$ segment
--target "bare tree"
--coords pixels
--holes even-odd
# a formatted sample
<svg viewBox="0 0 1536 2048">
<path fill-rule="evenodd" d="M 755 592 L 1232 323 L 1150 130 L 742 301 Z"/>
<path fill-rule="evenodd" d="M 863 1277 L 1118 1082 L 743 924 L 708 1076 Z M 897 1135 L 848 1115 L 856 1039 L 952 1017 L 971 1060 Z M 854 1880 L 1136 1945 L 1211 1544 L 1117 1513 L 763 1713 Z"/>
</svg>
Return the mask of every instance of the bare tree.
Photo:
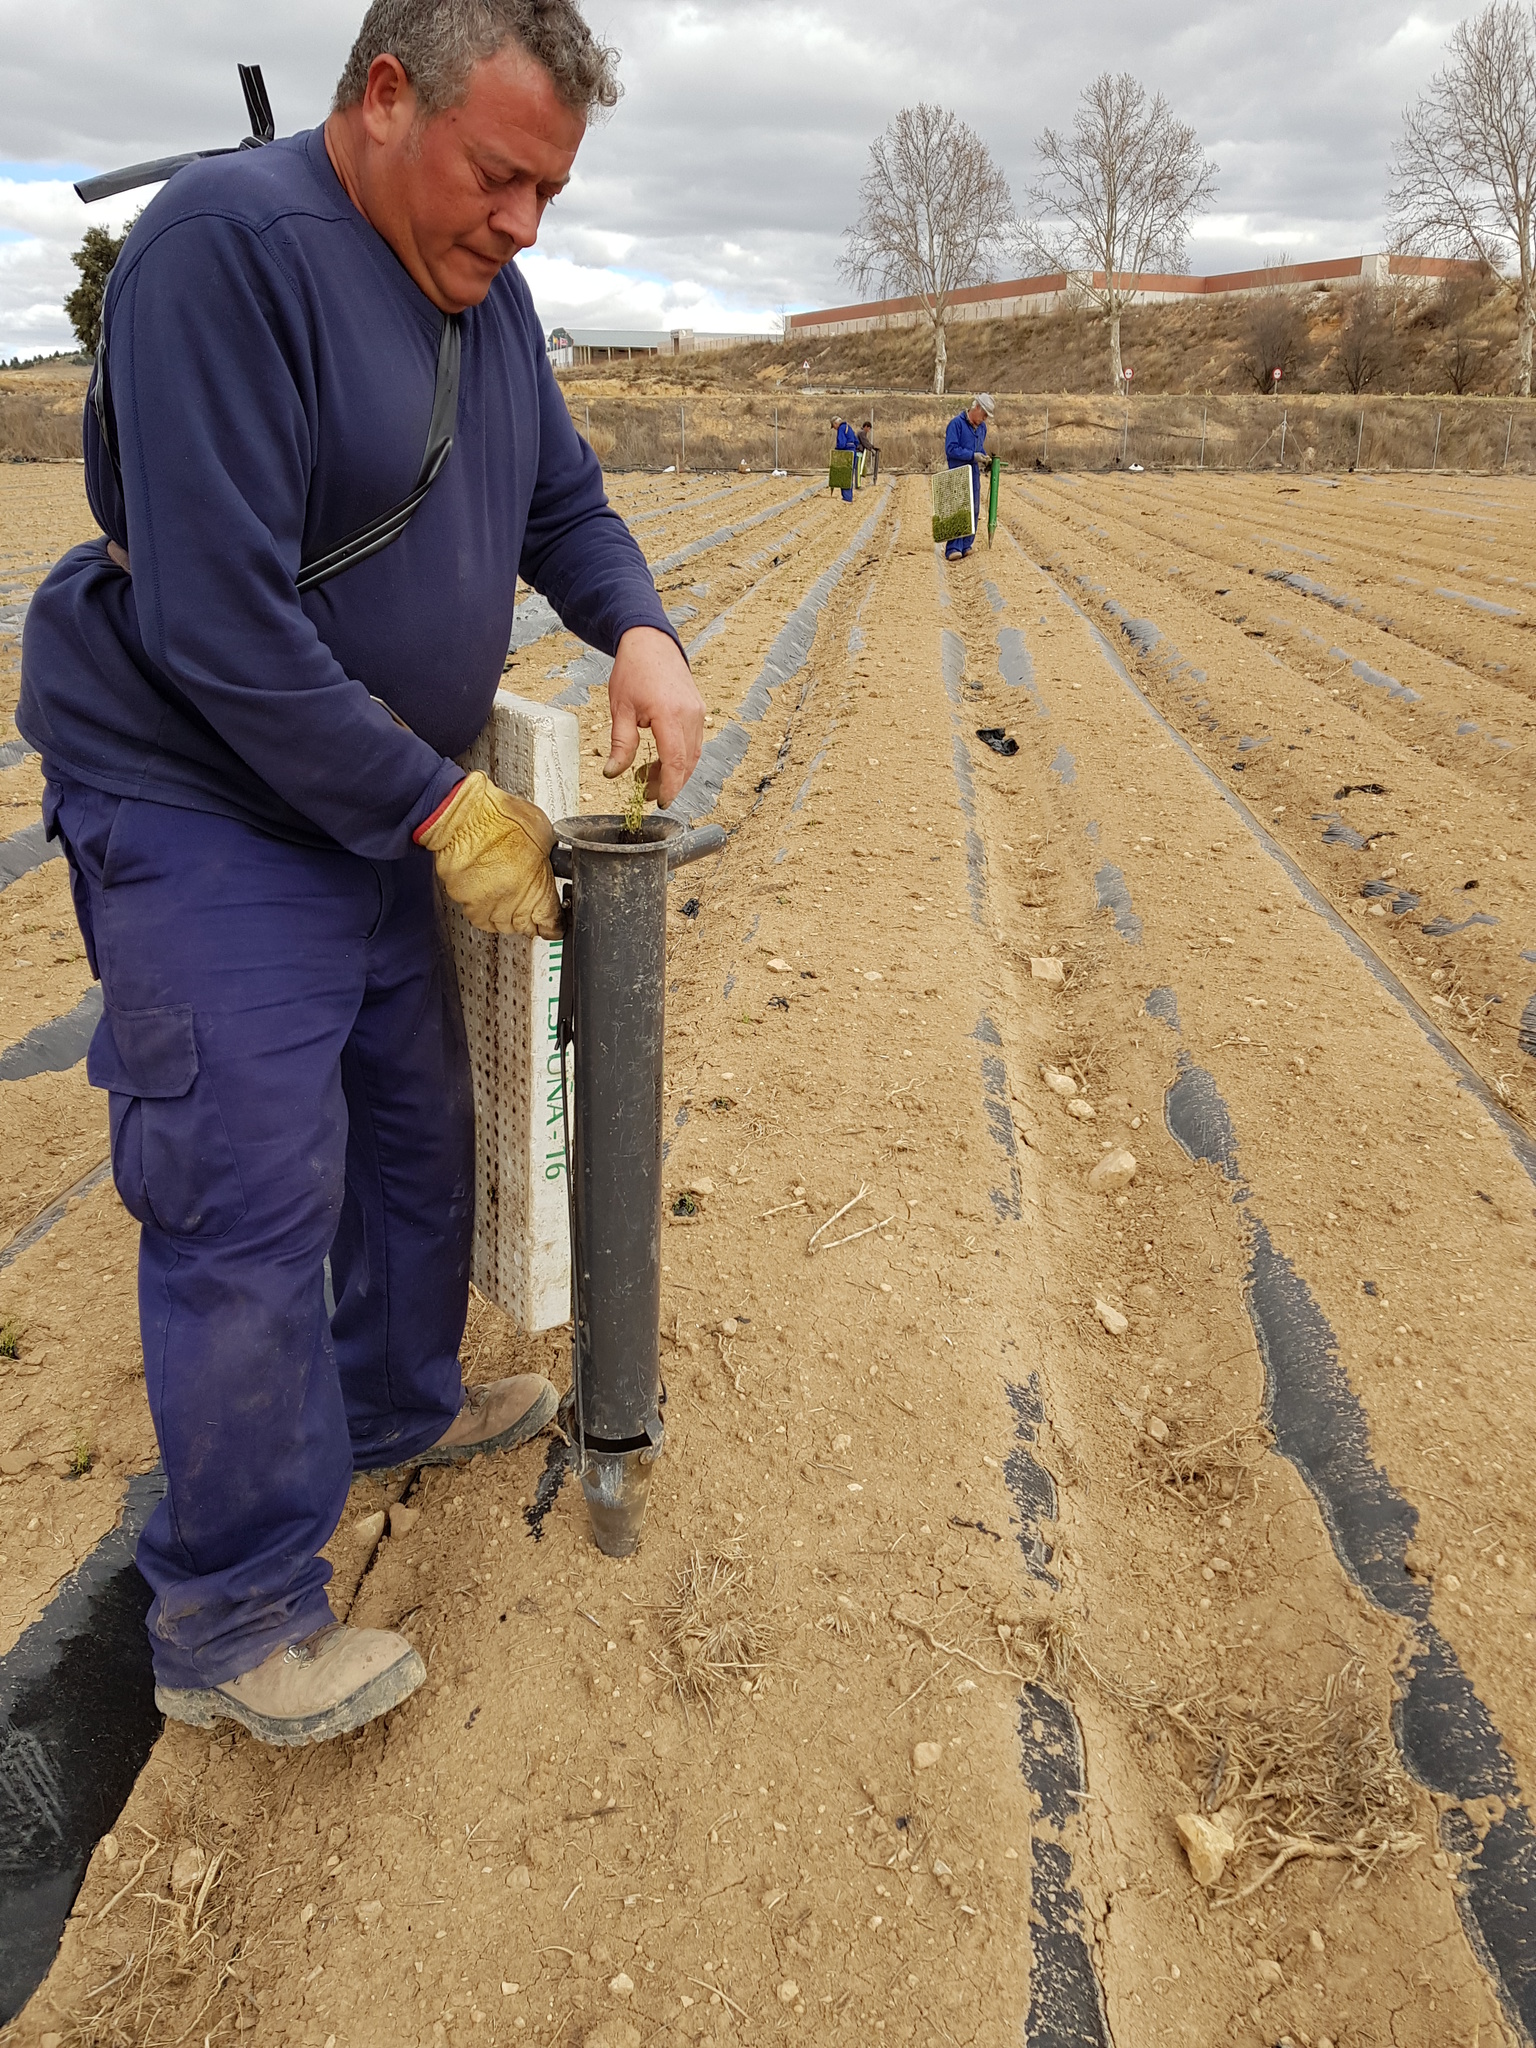
<svg viewBox="0 0 1536 2048">
<path fill-rule="evenodd" d="M 1281 383 L 1292 375 L 1307 343 L 1307 320 L 1294 290 L 1276 281 L 1250 296 L 1247 306 L 1245 343 L 1239 358 L 1239 367 L 1259 391 L 1279 396 Z"/>
<path fill-rule="evenodd" d="M 1190 217 L 1213 199 L 1217 167 L 1206 158 L 1193 128 L 1178 120 L 1160 92 L 1151 99 L 1132 75 L 1103 73 L 1083 91 L 1070 135 L 1048 128 L 1035 143 L 1045 171 L 1029 192 L 1029 216 L 1021 234 L 1028 256 L 1066 269 L 1085 264 L 1088 274 L 1079 286 L 1108 322 L 1112 386 L 1123 388 L 1119 327 L 1122 311 L 1134 296 L 1141 273 L 1151 270 L 1178 273 L 1185 269 L 1185 244 Z"/>
<path fill-rule="evenodd" d="M 957 290 L 992 280 L 1013 226 L 1013 203 L 1007 182 L 980 136 L 954 114 L 937 106 L 921 103 L 901 110 L 870 149 L 869 164 L 860 187 L 860 216 L 856 225 L 845 230 L 847 248 L 837 267 L 858 291 L 919 298 L 933 332 L 935 356 L 934 391 L 945 392 L 948 311 Z"/>
<path fill-rule="evenodd" d="M 1351 289 L 1342 322 L 1338 353 L 1339 370 L 1349 391 L 1359 395 L 1380 382 L 1386 374 L 1392 350 L 1392 325 L 1390 311 L 1377 287 L 1366 284 Z"/>
<path fill-rule="evenodd" d="M 1476 16 L 1459 24 L 1449 40 L 1449 62 L 1405 115 L 1403 133 L 1391 168 L 1388 198 L 1394 246 L 1416 245 L 1476 259 L 1500 271 L 1514 260 L 1519 344 L 1517 391 L 1523 397 L 1531 392 L 1533 330 L 1536 324 L 1536 16 L 1530 7 L 1497 0 Z"/>
</svg>

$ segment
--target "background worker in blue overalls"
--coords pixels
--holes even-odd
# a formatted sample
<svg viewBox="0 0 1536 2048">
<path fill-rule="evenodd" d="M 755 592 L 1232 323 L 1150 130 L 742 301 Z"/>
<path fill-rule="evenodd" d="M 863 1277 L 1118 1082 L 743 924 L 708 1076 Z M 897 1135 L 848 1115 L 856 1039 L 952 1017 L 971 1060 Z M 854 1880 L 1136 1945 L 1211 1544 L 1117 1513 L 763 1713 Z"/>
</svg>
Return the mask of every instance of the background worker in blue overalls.
<svg viewBox="0 0 1536 2048">
<path fill-rule="evenodd" d="M 872 442 L 873 420 L 866 420 L 857 432 L 857 441 L 865 467 L 865 480 L 872 484 L 878 480 L 880 449 Z"/>
<path fill-rule="evenodd" d="M 981 468 L 988 458 L 985 447 L 988 426 L 995 411 L 991 394 L 982 393 L 977 396 L 970 407 L 951 420 L 946 431 L 945 446 L 947 465 L 951 470 L 971 466 L 975 525 L 980 525 Z M 972 548 L 974 535 L 947 542 L 945 551 L 946 559 L 957 559 L 968 555 Z"/>
<path fill-rule="evenodd" d="M 425 1679 L 423 1660 L 399 1632 L 337 1624 L 323 1555 L 357 1473 L 463 1462 L 524 1444 L 553 1418 L 556 1391 L 536 1372 L 465 1386 L 461 1362 L 475 1206 L 475 1135 L 469 1051 L 436 901 L 439 885 L 480 929 L 553 938 L 562 929 L 547 817 L 456 763 L 489 717 L 505 658 L 519 571 L 580 637 L 612 656 L 610 777 L 627 771 L 646 726 L 659 750 L 649 795 L 669 803 L 700 757 L 704 709 L 649 572 L 556 385 L 527 283 L 515 262 L 568 177 L 592 111 L 618 99 L 612 62 L 567 0 L 374 0 L 321 128 L 180 169 L 141 215 L 112 271 L 84 447 L 86 488 L 103 536 L 66 553 L 31 601 L 17 723 L 42 756 L 46 828 L 67 853 L 75 910 L 105 1001 L 87 1072 L 108 1093 L 114 1184 L 141 1229 L 138 1288 L 146 1389 L 167 1484 L 139 1542 L 158 1706 L 192 1726 L 230 1719 L 278 1746 L 337 1737 L 397 1705 Z M 457 432 L 437 475 L 413 493 L 443 371 L 458 362 Z M 366 557 L 354 545 L 394 508 L 393 537 Z"/>
<path fill-rule="evenodd" d="M 835 429 L 836 437 L 835 445 L 838 451 L 850 451 L 856 464 L 858 458 L 859 442 L 857 433 L 845 419 L 835 416 L 831 423 Z M 844 502 L 852 503 L 854 494 L 852 488 L 844 488 L 841 494 Z"/>
</svg>

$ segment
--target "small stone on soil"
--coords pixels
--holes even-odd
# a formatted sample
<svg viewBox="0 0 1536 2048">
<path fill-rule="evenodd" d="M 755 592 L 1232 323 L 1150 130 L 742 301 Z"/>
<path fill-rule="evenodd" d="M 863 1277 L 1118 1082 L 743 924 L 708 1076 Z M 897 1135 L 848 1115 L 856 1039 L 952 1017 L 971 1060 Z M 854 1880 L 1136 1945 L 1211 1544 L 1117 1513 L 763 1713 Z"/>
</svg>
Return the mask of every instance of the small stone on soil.
<svg viewBox="0 0 1536 2048">
<path fill-rule="evenodd" d="M 1227 1858 L 1233 1853 L 1235 1842 L 1230 1830 L 1219 1820 L 1212 1820 L 1194 1813 L 1175 1815 L 1175 1826 L 1196 1882 L 1207 1888 L 1215 1886 L 1224 1874 Z"/>
<path fill-rule="evenodd" d="M 938 1742 L 924 1741 L 915 1745 L 913 1752 L 913 1769 L 919 1771 L 933 1768 L 941 1761 L 942 1747 Z"/>
<path fill-rule="evenodd" d="M 1068 1114 L 1080 1120 L 1094 1120 L 1096 1113 L 1094 1107 L 1087 1101 L 1079 1096 L 1066 1102 L 1065 1107 Z"/>
<path fill-rule="evenodd" d="M 1041 1077 L 1048 1089 L 1064 1099 L 1076 1096 L 1078 1092 L 1078 1085 L 1075 1079 L 1066 1073 L 1048 1066 L 1041 1066 Z"/>
<path fill-rule="evenodd" d="M 1095 1313 L 1105 1330 L 1113 1336 L 1123 1336 L 1127 1331 L 1129 1326 L 1127 1318 L 1100 1298 L 1096 1298 L 1094 1304 Z"/>
<path fill-rule="evenodd" d="M 409 1534 L 419 1520 L 421 1511 L 398 1504 L 392 1504 L 388 1512 L 390 1536 L 397 1540 Z"/>
<path fill-rule="evenodd" d="M 1116 1148 L 1104 1155 L 1090 1171 L 1087 1177 L 1088 1185 L 1096 1190 L 1115 1191 L 1123 1188 L 1134 1182 L 1138 1169 L 1137 1161 L 1132 1153 L 1122 1148 Z"/>
<path fill-rule="evenodd" d="M 1034 980 L 1056 986 L 1064 986 L 1065 970 L 1062 960 L 1053 956 L 1032 956 L 1030 962 L 1031 976 Z"/>
</svg>

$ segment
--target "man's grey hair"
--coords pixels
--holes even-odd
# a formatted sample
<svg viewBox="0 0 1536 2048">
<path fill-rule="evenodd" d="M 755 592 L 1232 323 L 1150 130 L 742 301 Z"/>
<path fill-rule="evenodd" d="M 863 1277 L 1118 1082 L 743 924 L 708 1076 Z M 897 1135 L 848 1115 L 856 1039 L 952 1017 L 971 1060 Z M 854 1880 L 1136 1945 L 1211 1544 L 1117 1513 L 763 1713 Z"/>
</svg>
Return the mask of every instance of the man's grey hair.
<svg viewBox="0 0 1536 2048">
<path fill-rule="evenodd" d="M 397 57 L 415 91 L 421 117 L 425 120 L 464 102 L 473 68 L 511 44 L 519 47 L 546 69 L 563 104 L 589 117 L 616 104 L 622 90 L 616 74 L 617 50 L 598 43 L 572 0 L 372 0 L 337 86 L 332 107 L 336 112 L 362 101 L 372 63 L 384 53 Z"/>
</svg>

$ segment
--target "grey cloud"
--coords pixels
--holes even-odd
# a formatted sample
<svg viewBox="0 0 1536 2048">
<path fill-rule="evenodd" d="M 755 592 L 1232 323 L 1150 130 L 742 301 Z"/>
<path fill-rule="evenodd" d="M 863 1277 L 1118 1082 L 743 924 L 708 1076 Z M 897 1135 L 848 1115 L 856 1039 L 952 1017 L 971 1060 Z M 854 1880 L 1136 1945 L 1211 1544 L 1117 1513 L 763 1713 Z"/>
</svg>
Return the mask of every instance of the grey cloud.
<svg viewBox="0 0 1536 2048">
<path fill-rule="evenodd" d="M 587 139 L 572 187 L 549 219 L 542 246 L 558 257 L 638 281 L 689 280 L 710 290 L 724 314 L 825 303 L 846 297 L 834 268 L 869 143 L 900 104 L 924 96 L 955 107 L 988 139 L 1021 198 L 1033 172 L 1033 139 L 1044 125 L 1069 123 L 1079 88 L 1099 68 L 1125 66 L 1168 95 L 1220 164 L 1219 231 L 1192 244 L 1192 267 L 1209 270 L 1271 260 L 1278 254 L 1347 254 L 1379 241 L 1386 165 L 1404 105 L 1431 75 L 1452 11 L 1429 16 L 1378 0 L 1343 10 L 1332 0 L 1175 4 L 1154 12 L 1093 0 L 1067 8 L 985 1 L 961 11 L 907 0 L 846 0 L 840 7 L 782 6 L 763 0 L 634 1 L 591 19 L 622 51 L 626 99 Z M 46 7 L 0 0 L 0 102 L 7 110 L 0 156 L 108 166 L 172 149 L 235 141 L 243 125 L 235 60 L 262 62 L 282 132 L 320 120 L 362 10 L 339 0 L 275 0 L 257 12 L 222 0 L 141 0 L 131 8 L 84 0 Z M 30 334 L 38 329 L 37 263 L 68 290 L 67 246 L 54 237 L 26 267 Z M 27 344 L 0 264 L 0 351 Z M 541 307 L 549 319 L 581 317 L 575 301 Z M 616 257 L 611 236 L 634 238 Z"/>
</svg>

